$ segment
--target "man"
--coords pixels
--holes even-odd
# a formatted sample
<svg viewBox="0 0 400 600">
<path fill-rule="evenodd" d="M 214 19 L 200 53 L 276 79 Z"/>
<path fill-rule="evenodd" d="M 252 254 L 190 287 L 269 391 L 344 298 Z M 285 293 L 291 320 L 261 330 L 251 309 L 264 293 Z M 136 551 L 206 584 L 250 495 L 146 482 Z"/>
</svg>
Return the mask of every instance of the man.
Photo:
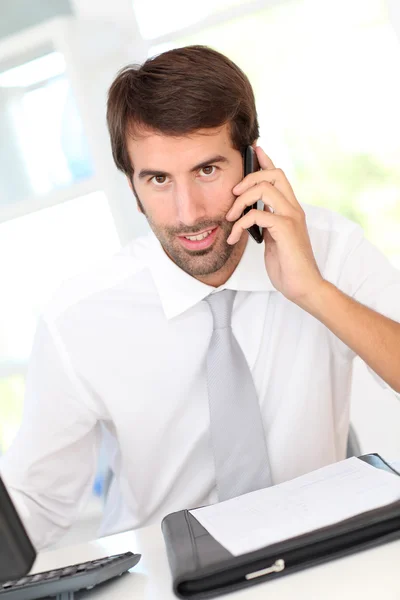
<svg viewBox="0 0 400 600">
<path fill-rule="evenodd" d="M 221 441 L 235 457 L 239 448 L 240 464 L 231 464 L 228 484 L 240 483 L 236 493 L 281 482 L 345 457 L 349 425 L 349 397 L 353 359 L 358 354 L 381 383 L 400 392 L 400 275 L 377 249 L 364 239 L 359 226 L 327 210 L 299 204 L 286 176 L 257 144 L 258 126 L 252 89 L 245 75 L 229 59 L 206 47 L 195 46 L 168 51 L 138 67 L 129 67 L 120 72 L 109 90 L 108 123 L 116 166 L 124 172 L 153 233 L 135 240 L 100 268 L 63 284 L 39 320 L 27 382 L 26 404 L 22 426 L 0 469 L 37 548 L 49 545 L 68 528 L 91 489 L 100 439 L 105 431 L 114 478 L 108 496 L 101 534 L 150 524 L 172 511 L 211 503 L 233 495 L 232 489 L 224 496 L 221 481 Z M 243 177 L 243 149 L 254 146 L 262 170 Z M 214 299 L 233 298 L 233 312 L 218 326 Z M 264 244 L 255 244 L 246 230 L 254 223 L 264 229 Z M 257 459 L 264 470 L 258 481 L 242 485 Z M 233 358 L 219 363 L 230 345 L 241 363 L 229 372 Z M 266 210 L 242 211 L 261 198 Z M 236 389 L 246 380 L 246 392 Z M 252 437 L 260 450 L 253 452 Z"/>
</svg>

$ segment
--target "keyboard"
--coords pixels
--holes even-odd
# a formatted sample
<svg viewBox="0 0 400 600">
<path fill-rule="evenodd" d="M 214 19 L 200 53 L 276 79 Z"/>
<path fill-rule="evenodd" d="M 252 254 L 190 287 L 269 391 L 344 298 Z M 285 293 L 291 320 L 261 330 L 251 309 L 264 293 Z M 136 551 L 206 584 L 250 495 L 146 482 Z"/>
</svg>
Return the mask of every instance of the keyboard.
<svg viewBox="0 0 400 600">
<path fill-rule="evenodd" d="M 91 588 L 123 573 L 135 566 L 139 561 L 142 555 L 129 552 L 124 553 L 86 562 L 76 564 L 40 573 L 25 576 L 17 580 L 0 583 L 0 600 L 33 600 L 41 598 L 57 596 L 59 600 L 72 600 L 75 591 Z"/>
</svg>

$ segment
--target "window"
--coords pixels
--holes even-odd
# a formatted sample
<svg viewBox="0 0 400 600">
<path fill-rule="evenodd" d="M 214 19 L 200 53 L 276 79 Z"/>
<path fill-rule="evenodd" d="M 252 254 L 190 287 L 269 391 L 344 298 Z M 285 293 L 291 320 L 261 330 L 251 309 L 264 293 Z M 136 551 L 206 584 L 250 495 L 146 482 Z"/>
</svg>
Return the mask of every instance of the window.
<svg viewBox="0 0 400 600">
<path fill-rule="evenodd" d="M 81 121 L 70 85 L 65 73 L 65 64 L 62 54 L 54 52 L 0 73 L 0 100 L 4 108 L 0 113 L 0 128 L 7 142 L 0 150 L 0 206 L 10 204 L 44 194 L 90 177 L 93 173 L 93 168 Z"/>
<path fill-rule="evenodd" d="M 1 297 L 0 302 L 0 451 L 8 447 L 15 433 L 20 417 L 24 383 L 24 375 L 29 356 L 37 318 L 46 303 L 61 282 L 117 251 L 120 245 L 106 197 L 101 191 L 0 224 L 0 254 L 3 258 L 0 264 Z"/>
</svg>

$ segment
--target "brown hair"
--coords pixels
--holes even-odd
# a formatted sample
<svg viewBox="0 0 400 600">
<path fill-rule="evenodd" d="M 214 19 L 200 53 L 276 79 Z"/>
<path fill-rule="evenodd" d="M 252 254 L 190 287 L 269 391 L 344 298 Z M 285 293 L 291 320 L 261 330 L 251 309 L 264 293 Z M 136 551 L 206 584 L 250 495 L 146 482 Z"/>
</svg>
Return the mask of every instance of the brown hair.
<svg viewBox="0 0 400 600">
<path fill-rule="evenodd" d="M 107 122 L 110 135 L 113 156 L 116 166 L 130 178 L 134 174 L 127 150 L 126 139 L 128 134 L 133 135 L 139 133 L 140 128 L 149 128 L 165 135 L 179 136 L 189 134 L 199 129 L 211 128 L 230 123 L 233 148 L 240 150 L 254 142 L 259 137 L 259 130 L 253 90 L 247 77 L 236 64 L 220 53 L 206 46 L 195 45 L 171 50 L 149 59 L 142 66 L 128 65 L 119 72 L 109 90 L 107 109 Z"/>
</svg>

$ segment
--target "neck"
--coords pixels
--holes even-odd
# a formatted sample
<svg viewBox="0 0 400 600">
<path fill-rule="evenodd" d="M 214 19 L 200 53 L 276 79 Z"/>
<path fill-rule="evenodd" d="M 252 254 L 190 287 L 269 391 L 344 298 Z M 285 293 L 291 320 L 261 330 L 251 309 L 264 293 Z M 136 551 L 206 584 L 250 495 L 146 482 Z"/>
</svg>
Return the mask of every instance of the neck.
<svg viewBox="0 0 400 600">
<path fill-rule="evenodd" d="M 239 263 L 247 244 L 248 236 L 247 232 L 243 234 L 238 243 L 236 243 L 231 255 L 226 263 L 221 269 L 214 273 L 207 275 L 195 277 L 201 282 L 217 288 L 224 284 L 231 276 Z"/>
</svg>

